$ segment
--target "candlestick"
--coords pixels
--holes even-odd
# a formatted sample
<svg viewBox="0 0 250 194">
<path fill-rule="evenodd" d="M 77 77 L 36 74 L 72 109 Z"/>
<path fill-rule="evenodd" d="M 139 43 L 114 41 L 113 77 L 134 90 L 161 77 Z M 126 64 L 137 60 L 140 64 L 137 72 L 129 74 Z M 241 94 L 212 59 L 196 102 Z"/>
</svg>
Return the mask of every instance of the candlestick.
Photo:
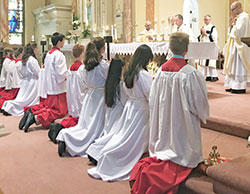
<svg viewBox="0 0 250 194">
<path fill-rule="evenodd" d="M 32 35 L 31 40 L 31 41 L 35 41 L 34 35 Z"/>
<path fill-rule="evenodd" d="M 103 25 L 103 38 L 105 35 L 105 27 Z"/>
<path fill-rule="evenodd" d="M 114 27 L 115 26 L 111 25 L 111 36 L 114 37 Z"/>
<path fill-rule="evenodd" d="M 114 28 L 114 39 L 117 40 L 118 40 L 117 33 L 117 28 L 115 27 L 117 27 L 115 23 Z"/>
</svg>

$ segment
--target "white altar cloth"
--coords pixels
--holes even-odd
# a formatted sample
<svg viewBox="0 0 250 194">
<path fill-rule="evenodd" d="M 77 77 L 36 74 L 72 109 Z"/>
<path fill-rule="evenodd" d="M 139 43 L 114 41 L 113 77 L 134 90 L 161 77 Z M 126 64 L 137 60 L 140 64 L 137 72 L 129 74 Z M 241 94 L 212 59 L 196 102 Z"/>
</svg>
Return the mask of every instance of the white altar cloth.
<svg viewBox="0 0 250 194">
<path fill-rule="evenodd" d="M 153 42 L 151 43 L 129 43 L 113 44 L 115 43 L 110 44 L 110 55 L 113 56 L 116 54 L 123 55 L 132 55 L 135 51 L 140 45 L 145 44 L 149 46 L 151 48 L 154 55 L 158 54 L 160 55 L 164 54 L 166 55 L 168 53 L 169 49 L 169 42 Z M 185 57 L 187 59 L 217 59 L 218 57 L 219 52 L 219 48 L 217 44 L 212 42 L 190 42 L 188 49 L 188 52 Z"/>
</svg>

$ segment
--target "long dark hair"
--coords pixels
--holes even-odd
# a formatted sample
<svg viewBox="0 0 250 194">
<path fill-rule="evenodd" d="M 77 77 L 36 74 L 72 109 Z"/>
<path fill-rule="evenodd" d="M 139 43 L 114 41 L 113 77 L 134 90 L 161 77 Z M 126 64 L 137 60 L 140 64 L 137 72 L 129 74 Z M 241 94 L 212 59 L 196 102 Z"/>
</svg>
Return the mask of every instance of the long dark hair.
<svg viewBox="0 0 250 194">
<path fill-rule="evenodd" d="M 32 43 L 28 43 L 24 48 L 24 50 L 22 58 L 22 65 L 26 65 L 27 62 L 29 57 L 32 56 L 35 58 L 36 58 L 34 51 L 35 48 L 37 48 L 37 43 L 35 42 L 30 42 Z"/>
<path fill-rule="evenodd" d="M 134 80 L 138 73 L 140 69 L 144 68 L 143 69 L 147 70 L 146 67 L 149 62 L 153 59 L 153 55 L 152 51 L 150 47 L 144 44 L 137 48 L 129 64 L 123 75 L 125 83 L 127 88 L 133 88 L 134 82 Z"/>
<path fill-rule="evenodd" d="M 122 68 L 124 65 L 124 61 L 117 57 L 114 58 L 113 58 L 109 67 L 108 75 L 105 84 L 105 102 L 108 107 L 112 107 L 115 102 L 116 95 L 117 91 L 119 96 L 120 92 L 119 84 L 121 77 Z"/>
<path fill-rule="evenodd" d="M 90 41 L 86 47 L 85 56 L 84 60 L 85 68 L 88 72 L 89 71 L 95 68 L 100 62 L 102 58 L 100 51 L 105 45 L 105 42 L 103 38 L 99 37 L 96 38 L 94 38 L 91 42 Z"/>
</svg>

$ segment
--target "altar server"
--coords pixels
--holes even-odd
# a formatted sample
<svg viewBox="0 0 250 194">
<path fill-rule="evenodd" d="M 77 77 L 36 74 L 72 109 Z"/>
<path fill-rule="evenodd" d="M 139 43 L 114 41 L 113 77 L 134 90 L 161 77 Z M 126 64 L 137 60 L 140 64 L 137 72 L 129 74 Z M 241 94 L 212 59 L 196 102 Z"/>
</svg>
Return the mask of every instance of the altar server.
<svg viewBox="0 0 250 194">
<path fill-rule="evenodd" d="M 55 120 L 59 118 L 63 118 L 67 112 L 66 89 L 66 79 L 67 69 L 65 56 L 63 54 L 60 50 L 64 45 L 64 35 L 56 32 L 52 36 L 51 41 L 53 45 L 52 49 L 47 53 L 45 60 L 45 67 L 44 72 L 46 76 L 43 81 L 43 85 L 45 89 L 45 93 L 47 94 L 47 97 L 37 105 L 29 107 L 25 107 L 25 113 L 23 117 L 19 123 L 19 128 L 22 129 L 23 127 L 25 132 L 28 132 L 28 129 L 33 123 L 40 124 L 45 127 L 48 127 Z"/>
<path fill-rule="evenodd" d="M 3 103 L 8 100 L 13 100 L 17 96 L 19 89 L 20 88 L 12 88 L 13 77 L 12 68 L 12 67 L 15 63 L 14 55 L 14 51 L 12 49 L 8 48 L 4 51 L 6 56 L 4 61 L 3 64 L 1 72 L 0 83 L 1 88 L 0 93 L 0 108 L 2 108 Z"/>
<path fill-rule="evenodd" d="M 122 82 L 120 82 L 121 74 L 124 63 L 120 58 L 116 57 L 111 61 L 111 63 L 109 69 L 108 76 L 105 85 L 105 103 L 107 107 L 105 118 L 105 122 L 103 131 L 103 135 L 100 138 L 96 139 L 94 143 L 90 145 L 90 146 L 86 152 L 91 162 L 96 165 L 99 159 L 102 154 L 102 150 L 104 146 L 105 146 L 115 133 L 117 133 L 120 127 L 116 127 L 117 123 L 118 123 L 122 113 L 127 97 L 124 92 L 122 85 Z"/>
<path fill-rule="evenodd" d="M 58 146 L 58 152 L 59 156 L 64 156 L 66 150 L 71 156 L 81 156 L 86 155 L 86 151 L 90 145 L 92 143 L 98 138 L 100 137 L 103 132 L 105 115 L 104 90 L 104 86 L 108 71 L 109 64 L 104 60 L 102 60 L 102 55 L 105 51 L 105 43 L 103 38 L 97 37 L 88 44 L 86 48 L 84 60 L 84 64 L 85 68 L 82 74 L 83 81 L 87 88 L 87 91 L 85 95 L 82 103 L 82 107 L 78 123 L 76 126 L 69 128 L 65 128 L 60 131 L 56 139 L 59 141 Z"/>
<path fill-rule="evenodd" d="M 95 178 L 100 178 L 105 181 L 112 181 L 127 180 L 133 167 L 147 149 L 148 145 L 148 135 L 149 125 L 148 127 L 149 114 L 148 99 L 152 81 L 152 77 L 148 72 L 146 68 L 147 64 L 153 59 L 153 54 L 151 48 L 146 45 L 141 45 L 136 50 L 128 66 L 123 75 L 124 81 L 123 85 L 125 92 L 129 98 L 126 103 L 122 114 L 117 124 L 114 125 L 117 131 L 103 148 L 101 157 L 98 160 L 97 167 L 88 170 L 88 174 Z"/>
<path fill-rule="evenodd" d="M 14 50 L 10 48 L 5 48 L 4 51 L 4 55 L 5 57 L 2 65 L 0 79 L 0 95 L 3 93 L 1 92 L 5 90 L 6 79 L 7 73 L 9 69 L 9 67 L 8 69 L 10 63 L 12 62 L 10 61 L 14 61 Z"/>
<path fill-rule="evenodd" d="M 75 59 L 75 62 L 73 63 L 68 71 L 67 78 L 67 99 L 68 111 L 69 117 L 68 117 L 64 119 L 59 123 L 52 123 L 49 130 L 48 135 L 51 140 L 55 143 L 56 143 L 56 138 L 59 132 L 62 128 L 68 128 L 77 125 L 80 113 L 82 106 L 82 102 L 87 89 L 83 81 L 83 79 L 81 75 L 84 70 L 84 66 L 82 62 L 84 57 L 84 46 L 82 45 L 77 44 L 73 47 L 72 52 Z"/>
<path fill-rule="evenodd" d="M 25 106 L 31 106 L 39 103 L 38 92 L 38 83 L 40 68 L 37 60 L 36 55 L 38 52 L 37 44 L 35 43 L 30 43 L 25 46 L 24 51 L 22 56 L 22 60 L 17 62 L 16 67 L 17 71 L 17 75 L 13 77 L 17 77 L 14 79 L 21 79 L 22 82 L 17 97 L 13 100 L 5 101 L 5 102 L 2 107 L 5 113 L 15 116 L 19 116 L 23 115 Z"/>
<path fill-rule="evenodd" d="M 131 174 L 130 181 L 132 187 L 131 194 L 140 193 L 147 194 L 176 193 L 179 185 L 200 162 L 203 161 L 200 125 L 200 120 L 205 123 L 209 113 L 209 109 L 206 84 L 202 74 L 193 67 L 187 64 L 184 59 L 189 43 L 189 37 L 186 33 L 177 32 L 170 35 L 170 48 L 174 55 L 169 61 L 162 65 L 161 69 L 157 73 L 152 84 L 149 98 L 150 114 L 150 120 L 149 151 L 150 157 L 142 159 L 134 167 Z"/>
<path fill-rule="evenodd" d="M 211 16 L 209 15 L 205 15 L 204 18 L 204 22 L 205 24 L 206 25 L 201 28 L 201 33 L 198 37 L 198 41 L 201 42 L 213 42 L 217 44 L 218 40 L 218 33 L 216 28 L 211 22 Z M 202 69 L 200 69 L 204 76 L 207 82 L 208 81 L 215 82 L 218 80 L 218 76 L 216 68 L 216 60 L 212 60 L 206 59 L 208 60 L 201 60 L 200 64 L 201 68 Z"/>
<path fill-rule="evenodd" d="M 241 37 L 250 37 L 250 18 L 249 14 L 243 11 L 242 6 L 240 2 L 237 1 L 231 4 L 231 11 L 235 21 L 231 30 L 227 43 L 225 47 L 225 57 L 224 68 L 223 73 L 226 75 L 224 85 L 227 89 L 226 90 L 227 92 L 236 93 L 246 93 L 247 82 L 250 81 L 250 48 L 245 43 L 241 42 Z"/>
</svg>

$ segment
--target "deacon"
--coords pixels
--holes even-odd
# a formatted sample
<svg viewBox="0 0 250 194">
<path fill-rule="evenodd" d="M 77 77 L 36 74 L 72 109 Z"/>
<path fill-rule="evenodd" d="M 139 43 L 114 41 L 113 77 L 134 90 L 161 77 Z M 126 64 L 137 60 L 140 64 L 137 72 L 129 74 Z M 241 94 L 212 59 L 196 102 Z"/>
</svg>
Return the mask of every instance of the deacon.
<svg viewBox="0 0 250 194">
<path fill-rule="evenodd" d="M 198 41 L 201 42 L 213 42 L 217 43 L 218 37 L 218 35 L 217 30 L 215 26 L 211 24 L 211 16 L 209 15 L 205 15 L 204 18 L 204 22 L 205 24 L 206 25 L 201 28 L 201 33 L 198 37 Z M 201 60 L 200 64 L 201 68 L 201 70 L 206 79 L 206 81 L 216 82 L 218 80 L 218 76 L 216 68 L 216 60 L 212 60 L 206 59 L 208 60 Z"/>
<path fill-rule="evenodd" d="M 202 74 L 190 65 L 186 64 L 184 57 L 187 52 L 189 41 L 189 36 L 181 31 L 170 35 L 170 43 L 169 47 L 174 55 L 171 59 L 166 62 L 157 73 L 152 85 L 149 98 L 150 116 L 149 123 L 150 127 L 149 142 L 149 151 L 150 157 L 140 160 L 133 168 L 130 179 L 130 184 L 132 188 L 131 194 L 144 193 L 161 193 L 168 194 L 176 193 L 181 182 L 185 180 L 192 170 L 194 168 L 203 161 L 200 122 L 201 121 L 205 123 L 209 113 L 209 108 L 206 84 Z"/>
<path fill-rule="evenodd" d="M 250 71 L 250 48 L 245 44 L 241 40 L 242 37 L 250 37 L 250 23 L 249 14 L 243 11 L 242 6 L 240 2 L 236 1 L 236 2 L 232 3 L 231 8 L 232 15 L 235 19 L 234 18 L 235 23 L 234 23 L 229 36 L 227 43 L 225 47 L 225 56 L 224 69 L 223 71 L 225 75 L 225 80 L 224 85 L 227 89 L 226 90 L 227 92 L 236 93 L 246 93 L 247 82 L 250 81 L 250 75 L 249 77 Z"/>
</svg>

